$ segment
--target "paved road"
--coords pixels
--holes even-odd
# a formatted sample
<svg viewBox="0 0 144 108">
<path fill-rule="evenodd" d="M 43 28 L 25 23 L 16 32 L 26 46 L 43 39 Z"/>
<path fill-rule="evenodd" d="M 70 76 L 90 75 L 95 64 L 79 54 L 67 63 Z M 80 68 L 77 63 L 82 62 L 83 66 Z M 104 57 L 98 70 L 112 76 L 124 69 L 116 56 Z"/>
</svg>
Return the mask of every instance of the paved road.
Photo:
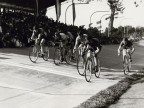
<svg viewBox="0 0 144 108">
<path fill-rule="evenodd" d="M 102 51 L 100 55 L 100 59 L 102 64 L 102 72 L 100 78 L 95 78 L 95 76 L 92 77 L 92 83 L 87 83 L 84 78 L 78 74 L 75 66 L 67 65 L 65 63 L 60 66 L 53 65 L 53 60 L 49 60 L 48 62 L 41 60 L 43 59 L 38 59 L 38 63 L 31 63 L 27 55 L 28 49 L 1 49 L 0 58 L 0 108 L 47 108 L 45 107 L 52 108 L 70 108 L 74 107 L 78 105 L 100 91 L 116 83 L 124 77 L 122 70 L 122 64 L 121 57 L 117 57 L 117 45 L 107 45 L 109 46 L 104 46 Z M 135 52 L 133 59 L 133 64 L 132 73 L 143 68 L 143 60 L 142 56 L 144 56 L 143 51 L 143 46 L 136 45 L 137 52 Z M 53 55 L 51 52 L 51 57 Z"/>
</svg>

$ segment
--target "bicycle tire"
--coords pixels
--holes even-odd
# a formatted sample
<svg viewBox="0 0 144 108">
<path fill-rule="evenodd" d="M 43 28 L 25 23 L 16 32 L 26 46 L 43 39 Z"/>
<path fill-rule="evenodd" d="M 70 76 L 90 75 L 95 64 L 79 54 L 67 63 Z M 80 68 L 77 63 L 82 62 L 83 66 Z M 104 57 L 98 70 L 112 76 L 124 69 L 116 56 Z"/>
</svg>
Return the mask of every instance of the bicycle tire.
<svg viewBox="0 0 144 108">
<path fill-rule="evenodd" d="M 43 59 L 46 61 L 48 61 L 49 57 L 49 50 L 48 46 L 45 46 L 44 49 L 44 54 Z"/>
<path fill-rule="evenodd" d="M 84 65 L 84 60 L 82 56 L 80 54 L 77 59 L 77 70 L 79 74 L 79 75 L 84 76 L 84 67 L 85 63 Z"/>
<path fill-rule="evenodd" d="M 71 49 L 68 49 L 68 51 L 66 55 L 65 56 L 65 60 L 67 64 L 70 64 L 71 63 L 71 59 L 72 55 Z"/>
<path fill-rule="evenodd" d="M 127 56 L 125 54 L 124 59 L 123 66 L 124 70 L 124 74 L 127 75 L 128 75 L 129 71 L 129 66 L 127 65 L 129 65 L 128 61 L 129 63 Z"/>
<path fill-rule="evenodd" d="M 94 68 L 93 63 L 91 58 L 88 58 L 85 65 L 85 72 L 84 70 L 85 74 L 85 78 L 87 82 L 90 82 L 92 74 L 93 68 L 92 70 L 93 66 Z"/>
<path fill-rule="evenodd" d="M 98 69 L 95 73 L 95 75 L 98 79 L 99 78 L 101 70 L 101 66 L 100 61 L 97 57 L 98 61 L 97 59 L 98 62 L 97 67 L 98 65 Z"/>
<path fill-rule="evenodd" d="M 78 56 L 78 51 L 76 51 L 72 54 L 76 63 Z"/>
<path fill-rule="evenodd" d="M 29 58 L 31 62 L 36 63 L 36 62 L 38 58 L 39 54 L 38 55 L 39 52 L 36 47 L 37 46 L 33 45 L 31 47 L 30 45 L 29 52 Z"/>
<path fill-rule="evenodd" d="M 61 62 L 61 49 L 59 48 L 55 48 L 54 55 L 54 64 L 59 65 Z"/>
</svg>

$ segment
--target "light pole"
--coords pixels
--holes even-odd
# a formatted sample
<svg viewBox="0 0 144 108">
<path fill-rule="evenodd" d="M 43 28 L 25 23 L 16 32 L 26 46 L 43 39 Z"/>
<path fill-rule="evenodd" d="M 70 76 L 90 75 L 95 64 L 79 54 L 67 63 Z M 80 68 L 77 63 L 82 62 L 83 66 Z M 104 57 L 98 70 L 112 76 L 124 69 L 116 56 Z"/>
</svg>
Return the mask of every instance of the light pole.
<svg viewBox="0 0 144 108">
<path fill-rule="evenodd" d="M 92 13 L 90 17 L 90 24 L 88 25 L 92 24 L 91 21 L 92 16 L 96 13 L 99 12 L 110 12 L 108 11 L 96 11 Z"/>
<path fill-rule="evenodd" d="M 103 15 L 100 19 L 100 36 L 101 34 L 101 25 L 102 27 L 101 22 L 102 18 L 107 15 L 111 15 L 110 14 L 107 14 Z M 109 34 L 108 32 L 108 36 L 109 38 Z"/>
<path fill-rule="evenodd" d="M 120 26 L 122 22 L 129 19 L 133 19 L 131 18 L 125 18 L 120 21 Z M 125 37 L 125 26 L 124 28 L 124 32 L 123 37 Z M 127 33 L 128 35 L 128 31 L 127 29 Z"/>
<path fill-rule="evenodd" d="M 66 8 L 65 15 L 65 25 L 66 23 L 66 16 L 68 8 L 73 5 L 73 1 L 72 4 L 71 4 Z M 80 4 L 89 4 L 89 2 L 87 3 L 74 3 L 75 5 Z M 73 25 L 74 25 L 74 24 L 73 23 Z"/>
</svg>

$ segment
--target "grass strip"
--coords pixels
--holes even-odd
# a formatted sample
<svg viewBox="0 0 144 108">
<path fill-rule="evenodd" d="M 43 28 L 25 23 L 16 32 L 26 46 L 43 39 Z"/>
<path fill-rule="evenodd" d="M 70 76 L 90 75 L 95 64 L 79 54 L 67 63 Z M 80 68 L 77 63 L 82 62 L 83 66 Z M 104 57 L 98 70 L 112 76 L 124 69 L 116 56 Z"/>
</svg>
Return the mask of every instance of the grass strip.
<svg viewBox="0 0 144 108">
<path fill-rule="evenodd" d="M 125 93 L 131 86 L 131 84 L 140 79 L 144 77 L 144 74 L 133 74 L 129 76 L 127 76 L 120 81 L 118 83 L 111 86 L 106 89 L 101 91 L 95 95 L 91 97 L 87 100 L 79 105 L 80 106 L 74 107 L 77 108 L 105 108 L 117 101 L 123 93 Z"/>
</svg>

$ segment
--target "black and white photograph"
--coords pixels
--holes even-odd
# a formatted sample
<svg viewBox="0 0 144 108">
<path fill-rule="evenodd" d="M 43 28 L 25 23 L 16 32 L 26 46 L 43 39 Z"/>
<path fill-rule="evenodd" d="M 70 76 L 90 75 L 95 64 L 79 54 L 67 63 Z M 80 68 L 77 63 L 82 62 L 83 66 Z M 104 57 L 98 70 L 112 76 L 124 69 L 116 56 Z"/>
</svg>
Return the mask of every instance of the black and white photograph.
<svg viewBox="0 0 144 108">
<path fill-rule="evenodd" d="M 0 108 L 144 108 L 144 14 L 144 0 L 0 0 Z"/>
</svg>

